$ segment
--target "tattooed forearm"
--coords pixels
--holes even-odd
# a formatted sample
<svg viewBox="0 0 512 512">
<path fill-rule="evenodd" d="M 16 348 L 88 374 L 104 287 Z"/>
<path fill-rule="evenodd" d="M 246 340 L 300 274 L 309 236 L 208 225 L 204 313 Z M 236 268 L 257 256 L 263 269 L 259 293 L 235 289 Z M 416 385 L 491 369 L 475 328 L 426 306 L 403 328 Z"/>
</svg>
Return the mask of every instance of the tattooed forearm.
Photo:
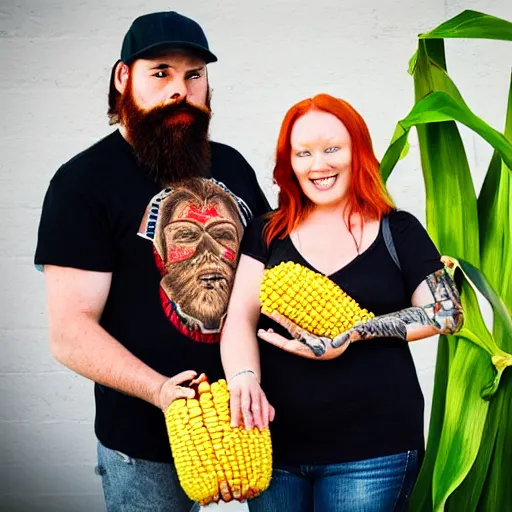
<svg viewBox="0 0 512 512">
<path fill-rule="evenodd" d="M 444 269 L 427 276 L 426 281 L 432 297 L 432 302 L 422 307 L 418 306 L 411 307 L 392 313 L 376 317 L 357 325 L 332 339 L 326 337 L 318 336 L 306 331 L 279 312 L 264 313 L 286 329 L 292 335 L 292 340 L 288 340 L 269 329 L 265 334 L 269 336 L 277 336 L 278 339 L 271 340 L 260 335 L 264 339 L 290 352 L 306 357 L 330 358 L 335 357 L 343 353 L 352 341 L 383 337 L 392 337 L 407 340 L 419 339 L 438 333 L 448 334 L 453 333 L 461 328 L 463 320 L 462 308 L 458 292 L 449 274 Z"/>
<path fill-rule="evenodd" d="M 426 277 L 426 281 L 432 294 L 434 302 L 422 307 L 411 307 L 391 314 L 375 317 L 364 323 L 356 326 L 345 333 L 341 334 L 332 341 L 331 345 L 336 349 L 349 341 L 381 337 L 395 337 L 406 340 L 410 337 L 410 331 L 415 328 L 430 327 L 436 332 L 442 334 L 453 334 L 461 328 L 463 321 L 463 314 L 459 295 L 454 283 L 444 268 Z"/>
<path fill-rule="evenodd" d="M 426 281 L 430 289 L 435 300 L 433 303 L 423 307 L 424 310 L 435 327 L 441 334 L 452 334 L 458 331 L 462 327 L 463 321 L 463 312 L 460 297 L 455 284 L 445 268 L 444 268 L 426 277 Z"/>
</svg>

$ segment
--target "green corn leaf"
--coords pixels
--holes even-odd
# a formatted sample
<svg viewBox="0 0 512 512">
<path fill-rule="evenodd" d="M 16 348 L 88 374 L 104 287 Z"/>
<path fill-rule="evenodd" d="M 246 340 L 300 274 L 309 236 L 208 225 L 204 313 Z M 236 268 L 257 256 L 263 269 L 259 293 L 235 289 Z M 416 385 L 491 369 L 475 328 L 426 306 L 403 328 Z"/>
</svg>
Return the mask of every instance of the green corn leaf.
<svg viewBox="0 0 512 512">
<path fill-rule="evenodd" d="M 512 510 L 512 492 L 504 487 L 504 475 L 508 474 L 512 453 L 510 434 L 512 430 L 512 411 L 510 405 L 512 393 L 512 376 L 509 370 L 502 375 L 500 387 L 490 405 L 482 443 L 476 460 L 467 477 L 450 499 L 461 510 L 478 510 L 484 512 Z M 512 242 L 512 182 L 510 171 L 501 159 L 498 153 L 494 153 L 478 199 L 482 268 L 491 285 L 498 293 L 501 302 L 500 309 L 504 306 L 509 314 L 512 309 L 512 260 L 510 253 Z M 512 337 L 510 333 L 510 323 L 508 318 L 503 319 L 495 311 L 493 331 L 494 339 L 501 343 L 501 348 L 508 353 L 512 353 Z M 511 78 L 504 135 L 512 141 L 512 76 Z"/>
<path fill-rule="evenodd" d="M 446 98 L 468 110 L 456 87 L 443 69 L 445 64 L 443 40 L 427 40 L 420 42 L 414 76 L 416 99 L 420 106 L 412 109 L 413 121 L 425 121 L 417 124 L 421 160 L 427 198 L 427 229 L 441 252 L 465 258 L 475 264 L 479 265 L 479 250 L 478 223 L 476 197 L 469 167 L 460 135 L 454 121 L 447 120 L 438 101 Z M 399 123 L 392 141 L 381 162 L 381 172 L 384 179 L 388 178 L 398 159 L 405 143 L 407 133 L 413 123 L 404 126 Z M 465 237 L 457 236 L 463 230 L 469 234 Z M 507 147 L 506 141 L 500 140 L 501 147 Z M 421 110 L 421 105 L 427 105 L 427 110 Z M 512 161 L 512 147 L 509 155 Z M 435 106 L 433 114 L 430 106 Z M 425 119 L 420 119 L 425 111 Z"/>
<path fill-rule="evenodd" d="M 511 358 L 494 340 L 502 340 L 503 333 L 494 326 L 492 337 L 483 320 L 475 292 L 485 281 L 473 269 L 489 258 L 484 247 L 489 245 L 486 236 L 481 236 L 480 224 L 496 225 L 494 214 L 505 207 L 497 207 L 495 197 L 497 175 L 486 178 L 488 194 L 486 221 L 480 213 L 485 209 L 481 194 L 478 204 L 466 156 L 455 121 L 465 124 L 495 147 L 495 160 L 510 167 L 512 151 L 509 137 L 505 137 L 472 113 L 446 72 L 443 38 L 448 37 L 475 37 L 512 40 L 512 23 L 483 14 L 467 11 L 421 37 L 418 50 L 410 60 L 409 71 L 414 77 L 416 103 L 409 115 L 398 124 L 390 145 L 381 163 L 381 174 L 386 181 L 397 161 L 405 156 L 408 132 L 413 125 L 417 127 L 427 199 L 427 228 L 442 253 L 456 256 L 471 265 L 467 273 L 459 266 L 465 278 L 461 292 L 466 320 L 464 328 L 458 337 L 440 337 L 437 361 L 432 409 L 426 456 L 411 499 L 410 510 L 416 512 L 449 510 L 464 512 L 480 509 L 490 511 L 512 510 L 502 498 L 498 507 L 492 508 L 484 504 L 499 487 L 492 478 L 499 478 L 499 469 L 489 469 L 490 454 L 496 457 L 504 438 L 500 433 L 489 440 L 486 435 L 500 424 L 489 410 L 501 415 L 511 403 L 500 400 L 512 385 L 505 370 Z M 464 494 L 466 501 L 462 501 L 460 490 L 473 475 L 480 478 L 479 484 Z M 503 313 L 503 305 L 484 288 L 488 298 L 494 300 L 494 306 Z M 494 231 L 490 237 L 503 243 L 504 234 Z M 501 192 L 499 204 L 510 206 Z M 486 466 L 474 471 L 479 461 L 487 462 Z M 500 451 L 506 455 L 511 453 L 510 448 Z M 507 167 L 506 180 L 512 176 Z M 500 288 L 496 287 L 497 292 L 504 297 Z M 492 202 L 492 216 L 488 206 Z"/>
<path fill-rule="evenodd" d="M 500 378 L 506 366 L 512 365 L 512 356 L 506 353 L 497 346 L 482 319 L 475 289 L 482 291 L 485 296 L 490 298 L 496 311 L 509 317 L 508 312 L 501 309 L 501 301 L 492 289 L 478 269 L 467 263 L 451 259 L 451 264 L 462 271 L 464 280 L 461 285 L 461 297 L 466 319 L 464 328 L 458 333 L 459 343 L 447 372 L 441 372 L 441 379 L 448 373 L 448 378 L 446 382 L 445 407 L 442 413 L 442 429 L 429 434 L 429 439 L 437 433 L 438 444 L 435 448 L 433 457 L 429 450 L 417 483 L 411 501 L 411 510 L 443 510 L 450 507 L 447 501 L 452 493 L 461 485 L 471 469 L 479 452 L 488 414 L 489 405 L 488 401 L 497 390 Z M 432 496 L 432 504 L 427 500 L 426 496 Z M 456 508 L 453 510 L 474 510 L 476 509 Z M 433 407 L 432 416 L 438 412 Z M 483 383 L 488 384 L 482 390 Z M 440 383 L 436 377 L 436 385 Z M 428 474 L 432 474 L 431 481 Z"/>
<path fill-rule="evenodd" d="M 480 118 L 473 114 L 468 107 L 462 100 L 454 98 L 444 92 L 432 92 L 418 101 L 405 119 L 399 121 L 390 145 L 381 161 L 381 171 L 383 178 L 387 179 L 403 151 L 411 128 L 415 126 L 438 122 L 453 121 L 459 121 L 473 130 L 493 146 L 509 167 L 512 167 L 512 143 L 506 139 L 504 135 L 491 127 Z"/>
<path fill-rule="evenodd" d="M 453 358 L 455 349 L 458 343 L 458 339 L 453 336 L 439 336 L 436 362 L 434 396 L 432 401 L 430 419 L 429 423 L 427 449 L 425 455 L 410 501 L 409 508 L 410 512 L 433 511 L 432 498 L 433 493 L 432 484 L 433 484 L 432 477 L 439 449 L 439 442 L 443 428 L 448 384 L 448 369 Z"/>
<path fill-rule="evenodd" d="M 498 296 L 481 271 L 469 263 L 461 259 L 458 261 L 459 265 L 465 276 L 470 282 L 488 301 L 491 305 L 495 314 L 503 324 L 504 328 L 504 336 L 510 339 L 512 338 L 512 319 L 506 305 L 502 298 Z M 503 252 L 503 247 L 501 247 L 499 252 Z"/>
<path fill-rule="evenodd" d="M 478 213 L 481 228 L 480 232 L 482 263 L 482 267 L 492 286 L 503 299 L 507 308 L 512 310 L 512 259 L 510 253 L 512 245 L 512 166 L 500 158 L 499 154 L 495 150 L 478 199 Z M 508 141 L 512 142 L 512 76 L 511 76 L 504 135 Z"/>
<path fill-rule="evenodd" d="M 512 23 L 502 19 L 486 14 L 470 10 L 466 10 L 460 14 L 440 25 L 431 31 L 423 34 L 418 35 L 420 39 L 453 38 L 476 38 L 481 39 L 512 40 Z"/>
<path fill-rule="evenodd" d="M 433 403 L 425 460 L 411 499 L 411 511 L 441 510 L 449 495 L 463 480 L 476 457 L 489 404 L 481 399 L 482 386 L 493 380 L 492 363 L 481 358 L 481 349 L 465 338 L 441 337 L 436 370 Z M 476 197 L 467 160 L 456 124 L 452 121 L 426 123 L 417 126 L 423 172 L 427 197 L 427 229 L 443 254 L 463 255 L 475 264 L 479 264 L 479 245 Z M 456 88 L 444 71 L 444 47 L 442 41 L 425 41 L 420 44 L 414 74 L 417 101 L 437 92 L 442 92 L 463 102 Z M 466 398 L 475 401 L 480 421 L 474 422 L 471 431 L 459 429 L 464 417 L 470 414 L 469 410 L 460 403 L 452 404 L 454 393 L 464 385 L 471 386 Z M 476 366 L 482 378 L 482 385 L 476 386 L 471 374 Z M 456 236 L 464 231 L 466 225 L 470 237 Z M 468 447 L 464 452 L 462 446 Z"/>
<path fill-rule="evenodd" d="M 483 512 L 507 511 L 512 509 L 512 491 L 510 487 L 510 462 L 512 458 L 512 444 L 510 438 L 512 423 L 512 409 L 511 405 L 512 389 L 512 370 L 504 373 L 497 395 L 490 404 L 484 439 L 488 440 L 481 449 L 474 467 L 476 473 L 483 474 L 483 470 L 487 470 L 487 478 L 483 481 L 482 490 L 479 498 L 477 510 Z M 488 450 L 492 450 L 489 456 L 485 457 Z"/>
<path fill-rule="evenodd" d="M 464 270 L 463 265 L 467 269 L 470 265 L 452 260 L 452 264 L 461 270 L 464 280 L 461 285 L 461 298 L 466 318 L 464 327 L 458 334 L 459 341 L 455 355 L 448 369 L 448 378 L 442 428 L 438 443 L 432 477 L 432 510 L 443 510 L 450 496 L 465 479 L 472 467 L 478 455 L 486 423 L 489 406 L 488 400 L 497 389 L 500 377 L 504 369 L 496 358 L 507 360 L 507 364 L 512 364 L 512 357 L 501 350 L 496 344 L 483 321 L 475 291 L 478 287 Z M 490 287 L 479 271 L 471 266 L 470 271 L 471 276 L 477 276 L 480 287 Z M 422 488 L 417 485 L 414 496 L 417 506 L 418 493 Z M 423 499 L 422 510 L 430 510 Z M 413 506 L 410 510 L 421 510 Z M 486 291 L 487 295 L 492 296 L 492 292 Z"/>
<path fill-rule="evenodd" d="M 493 367 L 488 357 L 481 357 L 485 353 L 475 344 L 463 338 L 459 337 L 457 353 L 449 367 L 446 394 L 445 411 L 441 435 L 437 440 L 438 448 L 432 476 L 432 490 L 431 501 L 424 510 L 442 511 L 450 494 L 459 486 L 467 475 L 476 458 L 481 442 L 490 401 L 483 400 L 481 396 L 481 385 L 475 385 L 475 377 L 478 376 L 478 381 L 491 381 L 494 377 Z M 413 502 L 410 511 L 418 511 Z M 415 493 L 421 493 L 422 489 L 416 486 Z"/>
</svg>

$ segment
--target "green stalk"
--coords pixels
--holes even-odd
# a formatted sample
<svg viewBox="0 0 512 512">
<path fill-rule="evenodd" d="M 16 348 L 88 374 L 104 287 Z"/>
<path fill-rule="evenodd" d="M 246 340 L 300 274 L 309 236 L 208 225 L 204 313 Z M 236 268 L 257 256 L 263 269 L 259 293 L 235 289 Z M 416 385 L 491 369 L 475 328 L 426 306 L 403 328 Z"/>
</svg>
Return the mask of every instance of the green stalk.
<svg viewBox="0 0 512 512">
<path fill-rule="evenodd" d="M 411 498 L 410 510 L 415 512 L 451 510 L 458 512 L 481 510 L 496 512 L 512 510 L 512 494 L 504 476 L 505 461 L 510 464 L 512 448 L 506 434 L 512 431 L 511 399 L 512 379 L 506 369 L 512 362 L 511 298 L 512 259 L 510 254 L 512 231 L 511 190 L 512 148 L 508 114 L 505 135 L 492 128 L 470 110 L 446 72 L 443 37 L 465 37 L 512 40 L 512 23 L 474 11 L 464 12 L 420 37 L 418 50 L 410 62 L 410 71 L 414 76 L 416 103 L 407 117 L 399 122 L 389 147 L 381 162 L 381 172 L 384 179 L 388 178 L 398 159 L 406 156 L 408 131 L 415 125 L 417 129 L 427 200 L 427 229 L 441 252 L 460 259 L 454 263 L 462 280 L 461 297 L 465 313 L 465 327 L 456 337 L 440 337 L 435 379 L 432 412 L 425 460 Z M 477 200 L 463 145 L 455 121 L 463 123 L 491 144 L 495 151 L 481 194 Z M 492 304 L 495 317 L 492 336 L 485 325 L 478 303 L 476 289 Z"/>
</svg>

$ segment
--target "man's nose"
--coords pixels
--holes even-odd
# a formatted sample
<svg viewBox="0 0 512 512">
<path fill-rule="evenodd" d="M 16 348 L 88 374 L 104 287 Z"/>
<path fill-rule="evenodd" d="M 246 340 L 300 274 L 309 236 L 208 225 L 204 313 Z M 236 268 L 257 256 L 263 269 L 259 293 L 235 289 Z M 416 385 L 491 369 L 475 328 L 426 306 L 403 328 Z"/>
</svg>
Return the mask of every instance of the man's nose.
<svg viewBox="0 0 512 512">
<path fill-rule="evenodd" d="M 170 84 L 169 89 L 168 98 L 174 101 L 178 101 L 186 99 L 187 93 L 187 88 L 184 80 L 180 79 L 176 79 Z"/>
</svg>

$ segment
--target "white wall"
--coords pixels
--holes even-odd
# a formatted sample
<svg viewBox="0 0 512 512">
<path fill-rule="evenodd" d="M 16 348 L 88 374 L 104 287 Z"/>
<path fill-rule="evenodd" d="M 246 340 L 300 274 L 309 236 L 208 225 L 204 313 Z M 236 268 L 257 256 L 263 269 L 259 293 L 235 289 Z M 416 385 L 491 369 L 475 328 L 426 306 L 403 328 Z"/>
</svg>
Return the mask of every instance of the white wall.
<svg viewBox="0 0 512 512">
<path fill-rule="evenodd" d="M 97 512 L 103 510 L 99 477 L 94 475 L 95 445 L 92 422 L 93 404 L 91 383 L 65 370 L 50 358 L 47 342 L 43 277 L 31 267 L 41 202 L 49 180 L 59 165 L 110 131 L 105 114 L 109 70 L 117 58 L 123 36 L 133 18 L 145 12 L 171 8 L 200 21 L 220 62 L 210 66 L 210 78 L 214 89 L 212 137 L 237 147 L 256 169 L 261 183 L 274 202 L 269 182 L 278 127 L 287 108 L 300 99 L 324 91 L 347 99 L 363 114 L 370 128 L 378 157 L 383 155 L 398 119 L 403 118 L 413 104 L 413 86 L 406 67 L 416 45 L 416 36 L 468 7 L 512 20 L 511 0 L 317 0 L 201 1 L 197 0 L 161 1 L 40 0 L 0 1 L 0 216 L 0 272 L 1 294 L 0 323 L 0 511 Z M 511 44 L 496 42 L 452 41 L 448 43 L 448 67 L 473 111 L 501 130 L 503 124 L 511 60 Z M 424 195 L 415 138 L 409 157 L 399 164 L 388 185 L 398 205 L 424 219 Z M 414 343 L 414 354 L 429 410 L 436 348 L 435 339 Z M 479 187 L 491 153 L 484 142 L 462 131 L 476 182 Z"/>
</svg>

